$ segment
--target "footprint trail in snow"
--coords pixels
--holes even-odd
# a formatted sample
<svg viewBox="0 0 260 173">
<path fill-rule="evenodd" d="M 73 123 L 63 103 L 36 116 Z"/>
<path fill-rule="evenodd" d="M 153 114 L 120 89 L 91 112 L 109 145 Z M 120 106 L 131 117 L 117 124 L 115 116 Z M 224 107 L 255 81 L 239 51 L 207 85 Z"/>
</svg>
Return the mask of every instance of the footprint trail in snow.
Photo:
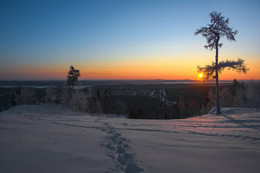
<svg viewBox="0 0 260 173">
<path fill-rule="evenodd" d="M 124 138 L 121 134 L 116 132 L 116 131 L 112 125 L 106 122 L 105 121 L 103 131 L 104 131 L 108 134 L 105 145 L 104 146 L 108 152 L 108 156 L 112 159 L 114 163 L 114 167 L 112 171 L 113 172 L 135 173 L 140 173 L 144 171 L 144 169 L 140 167 L 136 159 L 135 154 L 131 149 L 130 145 L 128 144 L 132 143 L 128 139 Z"/>
</svg>

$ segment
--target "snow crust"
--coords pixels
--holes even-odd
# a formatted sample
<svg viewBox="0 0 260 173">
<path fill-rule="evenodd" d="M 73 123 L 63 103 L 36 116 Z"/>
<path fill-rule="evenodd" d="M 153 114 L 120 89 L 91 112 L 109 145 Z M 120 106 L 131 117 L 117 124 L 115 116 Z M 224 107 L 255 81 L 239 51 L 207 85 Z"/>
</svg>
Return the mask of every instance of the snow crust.
<svg viewBox="0 0 260 173">
<path fill-rule="evenodd" d="M 21 173 L 34 172 L 40 173 L 43 172 L 62 172 L 64 173 L 75 172 L 79 173 L 84 172 L 98 173 L 121 172 L 133 172 L 138 173 L 142 172 L 153 173 L 163 172 L 166 173 L 176 172 L 187 173 L 216 172 L 241 173 L 245 172 L 260 173 L 260 110 L 241 108 L 222 108 L 223 115 L 217 116 L 213 115 L 214 111 L 207 115 L 185 119 L 173 120 L 140 120 L 128 119 L 123 117 L 99 115 L 92 116 L 74 112 L 66 108 L 44 105 L 25 105 L 15 107 L 9 110 L 0 113 L 0 172 L 6 172 L 10 173 L 17 172 Z"/>
</svg>

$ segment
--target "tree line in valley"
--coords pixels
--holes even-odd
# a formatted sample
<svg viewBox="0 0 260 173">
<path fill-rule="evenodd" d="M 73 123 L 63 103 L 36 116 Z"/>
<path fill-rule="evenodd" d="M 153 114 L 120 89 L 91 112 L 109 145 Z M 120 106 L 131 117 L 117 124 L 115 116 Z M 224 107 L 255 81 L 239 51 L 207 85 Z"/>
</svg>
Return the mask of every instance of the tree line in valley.
<svg viewBox="0 0 260 173">
<path fill-rule="evenodd" d="M 75 87 L 66 86 L 62 87 L 51 87 L 44 89 L 29 88 L 19 87 L 13 90 L 10 100 L 10 104 L 13 106 L 24 104 L 44 104 L 63 105 L 73 110 L 90 114 L 108 114 L 125 115 L 130 118 L 143 119 L 165 119 L 184 118 L 206 114 L 208 112 L 216 105 L 215 92 L 215 87 L 207 84 L 200 84 L 196 85 L 183 85 L 179 86 L 171 85 L 154 85 L 142 86 L 142 90 L 151 92 L 152 90 L 159 91 L 163 89 L 166 91 L 167 97 L 170 101 L 175 101 L 174 103 L 170 102 L 170 103 L 161 102 L 159 97 L 152 97 L 148 94 L 142 94 L 129 95 L 129 91 L 134 92 L 140 90 L 137 85 L 130 85 L 126 87 L 122 86 L 103 86 L 88 88 L 75 89 Z M 234 80 L 232 84 L 221 85 L 219 93 L 220 95 L 220 102 L 222 107 L 260 107 L 260 84 L 256 81 L 249 81 L 245 83 Z"/>
</svg>

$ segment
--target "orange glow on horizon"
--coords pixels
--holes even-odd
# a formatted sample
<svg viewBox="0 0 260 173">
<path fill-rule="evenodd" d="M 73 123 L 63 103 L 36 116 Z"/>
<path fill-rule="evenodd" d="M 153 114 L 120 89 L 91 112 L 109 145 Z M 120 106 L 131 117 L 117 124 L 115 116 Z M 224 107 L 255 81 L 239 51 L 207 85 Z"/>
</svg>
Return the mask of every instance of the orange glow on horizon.
<svg viewBox="0 0 260 173">
<path fill-rule="evenodd" d="M 81 75 L 80 80 L 95 79 L 113 79 L 118 80 L 122 79 L 131 80 L 154 79 L 177 80 L 187 79 L 194 80 L 201 79 L 203 74 L 197 74 L 197 70 L 196 68 L 197 64 L 202 64 L 206 60 L 201 61 L 195 58 L 191 58 L 185 57 L 177 59 L 171 57 L 163 58 L 159 59 L 158 57 L 153 58 L 149 58 L 131 59 L 124 61 L 106 61 L 97 62 L 99 61 L 87 62 L 68 63 L 50 64 L 42 64 L 21 66 L 17 66 L 7 69 L 10 71 L 2 70 L 0 75 L 0 80 L 65 80 L 70 66 L 71 65 L 80 70 Z M 250 69 L 247 74 L 240 74 L 230 70 L 226 70 L 218 76 L 220 80 L 232 80 L 235 78 L 239 80 L 260 80 L 260 63 L 257 59 L 253 62 L 246 63 Z"/>
<path fill-rule="evenodd" d="M 164 69 L 153 69 L 145 68 L 147 69 L 137 68 L 119 68 L 111 69 L 113 68 L 97 69 L 79 68 L 76 66 L 73 67 L 80 70 L 81 76 L 79 79 L 83 80 L 92 79 L 118 79 L 118 80 L 122 79 L 130 80 L 155 79 L 176 80 L 189 79 L 194 80 L 203 78 L 203 74 L 197 75 L 196 69 L 189 70 L 181 69 L 176 69 L 171 70 L 166 68 Z M 17 69 L 10 74 L 6 74 L 7 79 L 2 79 L 5 80 L 47 80 L 66 79 L 67 74 L 70 66 L 66 66 L 66 69 L 55 69 L 43 68 Z M 235 78 L 239 80 L 252 80 L 250 79 L 259 80 L 260 78 L 260 70 L 252 70 L 245 74 L 239 74 L 233 71 L 226 71 L 219 75 L 219 80 L 232 80 Z"/>
<path fill-rule="evenodd" d="M 92 79 L 107 79 L 124 80 L 122 79 L 131 80 L 143 80 L 153 79 L 176 80 L 189 79 L 194 80 L 203 78 L 202 74 L 196 75 L 196 69 L 194 73 L 191 69 L 191 71 L 187 71 L 183 73 L 183 71 L 175 72 L 177 71 L 171 72 L 156 70 L 144 70 L 138 69 L 133 71 L 129 69 L 114 69 L 116 70 L 108 69 L 104 69 L 88 70 L 76 68 L 80 70 L 81 76 L 79 79 L 83 80 Z M 2 80 L 65 80 L 69 69 L 59 70 L 51 70 L 51 71 L 39 69 L 35 70 L 30 70 L 17 70 L 11 73 L 6 75 L 6 79 L 2 77 Z M 248 72 L 248 74 L 240 74 L 230 71 L 219 75 L 219 80 L 232 80 L 235 78 L 239 80 L 252 80 L 250 79 L 259 80 L 260 78 L 260 71 Z"/>
</svg>

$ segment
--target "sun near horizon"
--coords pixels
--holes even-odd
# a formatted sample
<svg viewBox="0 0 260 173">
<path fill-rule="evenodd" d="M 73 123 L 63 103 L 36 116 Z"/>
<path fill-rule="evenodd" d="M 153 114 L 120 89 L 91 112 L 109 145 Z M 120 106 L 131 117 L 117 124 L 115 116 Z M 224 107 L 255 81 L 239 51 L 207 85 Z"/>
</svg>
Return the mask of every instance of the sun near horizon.
<svg viewBox="0 0 260 173">
<path fill-rule="evenodd" d="M 200 72 L 198 75 L 199 78 L 202 78 L 203 76 L 202 72 L 201 74 Z"/>
</svg>

